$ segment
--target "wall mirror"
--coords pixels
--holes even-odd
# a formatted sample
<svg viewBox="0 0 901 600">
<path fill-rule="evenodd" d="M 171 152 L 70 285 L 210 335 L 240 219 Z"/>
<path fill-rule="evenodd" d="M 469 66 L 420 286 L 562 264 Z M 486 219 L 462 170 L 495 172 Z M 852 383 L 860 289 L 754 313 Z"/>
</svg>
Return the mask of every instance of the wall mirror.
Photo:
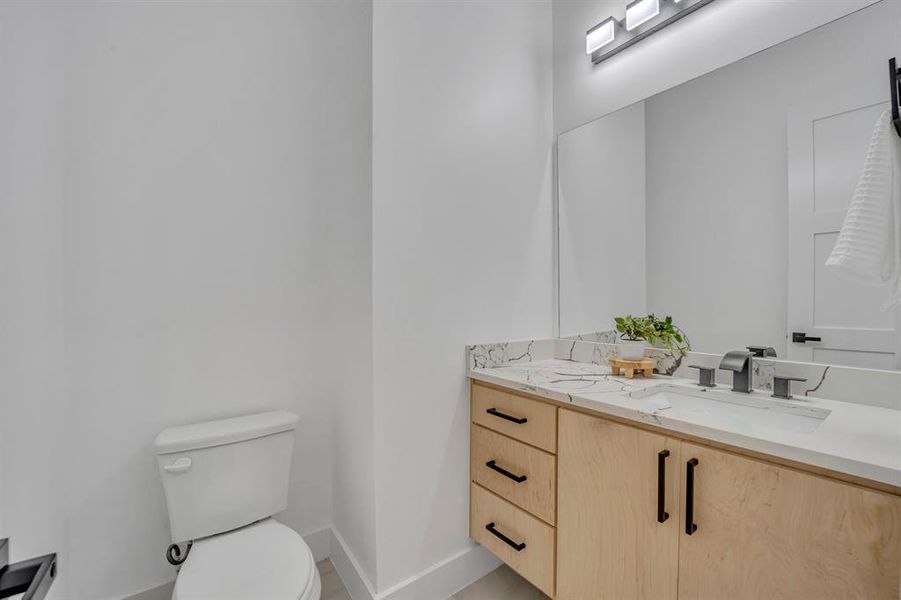
<svg viewBox="0 0 901 600">
<path fill-rule="evenodd" d="M 621 315 L 670 315 L 689 337 L 694 351 L 720 353 L 753 345 L 775 348 L 778 358 L 879 369 L 901 369 L 901 312 L 897 307 L 881 310 L 891 294 L 891 284 L 864 284 L 841 276 L 826 266 L 867 159 L 874 127 L 891 102 L 887 60 L 899 54 L 899 2 L 884 0 L 831 23 L 559 135 L 558 141 L 559 335 L 606 342 L 615 342 L 614 317 Z"/>
</svg>

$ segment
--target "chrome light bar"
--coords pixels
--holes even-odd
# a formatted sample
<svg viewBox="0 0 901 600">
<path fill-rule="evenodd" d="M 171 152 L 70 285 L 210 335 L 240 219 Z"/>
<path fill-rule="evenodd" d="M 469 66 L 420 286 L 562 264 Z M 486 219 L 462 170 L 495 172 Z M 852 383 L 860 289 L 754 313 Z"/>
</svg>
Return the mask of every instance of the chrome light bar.
<svg viewBox="0 0 901 600">
<path fill-rule="evenodd" d="M 624 22 L 610 17 L 586 32 L 586 50 L 595 65 L 635 44 L 647 37 L 713 1 L 714 0 L 635 0 L 627 5 Z"/>
</svg>

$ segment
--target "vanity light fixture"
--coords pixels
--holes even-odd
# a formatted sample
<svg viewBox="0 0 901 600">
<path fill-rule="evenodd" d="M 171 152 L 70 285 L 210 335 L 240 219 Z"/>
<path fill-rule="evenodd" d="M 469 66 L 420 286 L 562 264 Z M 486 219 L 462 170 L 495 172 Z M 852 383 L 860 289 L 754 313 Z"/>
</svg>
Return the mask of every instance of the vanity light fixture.
<svg viewBox="0 0 901 600">
<path fill-rule="evenodd" d="M 611 17 L 589 30 L 586 36 L 586 48 L 589 55 L 604 46 L 615 40 L 615 30 L 619 25 L 616 19 Z"/>
<path fill-rule="evenodd" d="M 634 0 L 627 5 L 625 19 L 621 22 L 611 16 L 586 32 L 586 49 L 593 63 L 597 64 L 704 6 L 714 0 Z"/>
<path fill-rule="evenodd" d="M 660 14 L 660 0 L 635 0 L 626 6 L 626 27 L 627 31 L 631 31 Z"/>
</svg>

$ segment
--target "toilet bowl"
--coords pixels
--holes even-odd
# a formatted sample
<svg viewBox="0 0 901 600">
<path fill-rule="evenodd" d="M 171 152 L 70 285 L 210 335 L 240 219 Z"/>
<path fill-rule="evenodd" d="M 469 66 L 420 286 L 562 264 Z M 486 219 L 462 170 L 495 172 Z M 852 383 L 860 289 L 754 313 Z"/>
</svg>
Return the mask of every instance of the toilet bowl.
<svg viewBox="0 0 901 600">
<path fill-rule="evenodd" d="M 269 412 L 169 428 L 156 436 L 155 447 L 168 509 L 172 542 L 193 542 L 176 578 L 172 600 L 320 600 L 321 582 L 311 550 L 297 532 L 271 518 L 287 507 L 289 474 L 297 416 L 287 411 Z"/>
<path fill-rule="evenodd" d="M 195 542 L 177 577 L 172 600 L 319 600 L 321 591 L 321 580 L 310 549 L 298 533 L 270 518 L 234 531 L 218 535 Z"/>
</svg>

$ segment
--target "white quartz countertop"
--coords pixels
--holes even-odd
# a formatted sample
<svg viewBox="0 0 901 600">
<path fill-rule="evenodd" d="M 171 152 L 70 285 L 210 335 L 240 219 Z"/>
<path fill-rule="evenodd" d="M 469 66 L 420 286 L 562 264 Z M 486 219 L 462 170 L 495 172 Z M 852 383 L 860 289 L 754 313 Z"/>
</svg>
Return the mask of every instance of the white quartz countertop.
<svg viewBox="0 0 901 600">
<path fill-rule="evenodd" d="M 731 392 L 728 386 L 719 385 L 714 392 L 726 400 L 721 411 L 717 411 L 718 402 L 711 402 L 713 409 L 678 415 L 669 406 L 647 401 L 652 388 L 696 395 L 700 389 L 694 381 L 662 376 L 646 379 L 628 379 L 611 376 L 609 368 L 595 364 L 549 359 L 490 368 L 472 368 L 470 378 L 595 411 L 600 415 L 610 415 L 663 428 L 677 432 L 894 486 L 901 487 L 901 411 L 867 405 L 816 398 L 797 398 L 788 403 L 794 408 L 831 412 L 813 431 L 784 429 L 753 422 L 737 422 L 734 416 L 727 416 L 730 394 L 737 401 L 780 403 L 765 392 L 756 391 L 749 395 Z"/>
</svg>

